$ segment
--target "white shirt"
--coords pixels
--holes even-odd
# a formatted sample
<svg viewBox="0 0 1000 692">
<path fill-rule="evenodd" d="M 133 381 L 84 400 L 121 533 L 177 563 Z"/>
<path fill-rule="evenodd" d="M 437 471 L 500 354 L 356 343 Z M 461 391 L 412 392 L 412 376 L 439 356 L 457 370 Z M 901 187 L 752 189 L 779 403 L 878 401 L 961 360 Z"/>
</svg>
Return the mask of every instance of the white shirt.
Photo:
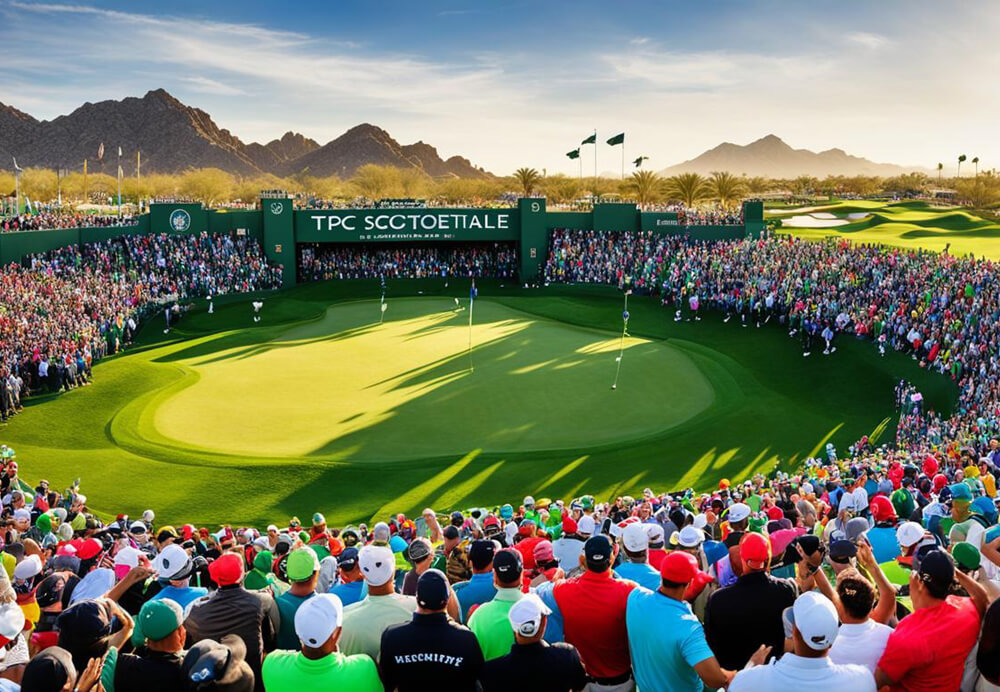
<svg viewBox="0 0 1000 692">
<path fill-rule="evenodd" d="M 838 630 L 838 634 L 831 648 L 829 657 L 835 664 L 856 664 L 864 666 L 874 673 L 875 668 L 885 649 L 887 641 L 893 629 L 870 619 L 860 624 L 842 624 Z"/>
<path fill-rule="evenodd" d="M 578 539 L 562 537 L 552 542 L 553 554 L 562 569 L 567 572 L 579 565 L 579 557 L 583 550 L 584 542 Z"/>
<path fill-rule="evenodd" d="M 847 692 L 877 692 L 873 674 L 862 666 L 834 664 L 828 657 L 812 659 L 800 657 L 792 653 L 785 653 L 780 660 L 770 665 L 758 666 L 738 672 L 729 688 L 729 692 L 767 692 L 779 690 L 799 690 Z"/>
<path fill-rule="evenodd" d="M 858 486 L 851 492 L 845 492 L 841 499 L 838 510 L 847 510 L 858 514 L 868 509 L 869 505 L 869 501 L 867 491 L 862 487 Z"/>
</svg>

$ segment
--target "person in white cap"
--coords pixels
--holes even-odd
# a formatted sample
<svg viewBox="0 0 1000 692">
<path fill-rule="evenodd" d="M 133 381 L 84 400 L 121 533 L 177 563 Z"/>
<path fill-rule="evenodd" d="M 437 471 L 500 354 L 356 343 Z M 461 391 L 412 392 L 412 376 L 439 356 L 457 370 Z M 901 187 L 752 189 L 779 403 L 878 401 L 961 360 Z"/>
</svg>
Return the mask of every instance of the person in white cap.
<svg viewBox="0 0 1000 692">
<path fill-rule="evenodd" d="M 304 692 L 308 690 L 335 689 L 365 692 L 383 690 L 374 661 L 368 655 L 346 655 L 338 651 L 338 643 L 341 639 L 344 611 L 340 599 L 331 594 L 319 594 L 301 604 L 294 616 L 294 630 L 301 643 L 301 652 L 282 650 L 274 651 L 265 658 L 262 670 L 264 686 L 268 692 Z"/>
<path fill-rule="evenodd" d="M 818 690 L 850 690 L 854 692 L 875 692 L 877 688 L 872 673 L 864 667 L 856 664 L 834 664 L 829 657 L 829 652 L 838 634 L 838 615 L 833 603 L 817 592 L 808 592 L 798 597 L 793 606 L 784 611 L 786 634 L 793 642 L 793 651 L 785 654 L 773 665 L 752 665 L 736 674 L 729 687 L 729 692 L 745 692 L 763 690 L 813 689 Z"/>
<path fill-rule="evenodd" d="M 537 690 L 582 690 L 587 686 L 588 679 L 577 649 L 571 645 L 561 642 L 553 644 L 546 643 L 543 639 L 551 610 L 536 594 L 529 594 L 514 604 L 508 612 L 508 619 L 513 630 L 515 641 L 508 654 L 488 662 L 484 665 L 480 682 L 485 692 L 532 689 Z"/>
<path fill-rule="evenodd" d="M 358 563 L 368 588 L 368 595 L 360 601 L 349 606 L 344 610 L 343 631 L 340 643 L 341 650 L 347 655 L 366 654 L 377 662 L 379 657 L 382 634 L 389 625 L 409 622 L 417 608 L 416 598 L 396 593 L 394 584 L 395 566 L 395 557 L 389 546 L 365 545 L 359 552 Z"/>
<path fill-rule="evenodd" d="M 725 515 L 730 531 L 723 541 L 728 550 L 732 569 L 737 576 L 743 575 L 742 562 L 740 558 L 740 543 L 748 528 L 751 511 L 749 505 L 742 503 L 735 503 L 729 507 Z"/>
<path fill-rule="evenodd" d="M 651 567 L 648 561 L 648 535 L 645 523 L 634 522 L 627 525 L 621 533 L 621 541 L 625 556 L 625 560 L 614 569 L 614 573 L 621 578 L 631 580 L 648 589 L 654 591 L 659 588 L 660 578 L 658 571 Z"/>
<path fill-rule="evenodd" d="M 186 609 L 189 604 L 207 595 L 208 589 L 201 587 L 190 586 L 190 580 L 195 570 L 194 560 L 190 557 L 185 549 L 174 544 L 165 547 L 153 562 L 153 567 L 156 571 L 158 578 L 164 586 L 151 600 L 160 599 L 168 599 L 177 603 L 182 609 Z M 125 548 L 118 552 L 135 551 L 131 548 Z M 132 555 L 128 555 L 126 559 L 131 560 Z"/>
</svg>

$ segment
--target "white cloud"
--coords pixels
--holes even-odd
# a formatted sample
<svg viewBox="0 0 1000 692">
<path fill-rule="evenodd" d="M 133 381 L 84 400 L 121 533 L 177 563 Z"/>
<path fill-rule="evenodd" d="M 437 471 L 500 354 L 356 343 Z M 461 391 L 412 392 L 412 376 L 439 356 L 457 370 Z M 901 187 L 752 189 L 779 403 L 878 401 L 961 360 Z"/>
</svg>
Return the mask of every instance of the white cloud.
<svg viewBox="0 0 1000 692">
<path fill-rule="evenodd" d="M 888 45 L 891 41 L 885 36 L 880 34 L 865 32 L 855 32 L 847 35 L 846 39 L 850 42 L 872 50 L 880 49 Z"/>
<path fill-rule="evenodd" d="M 637 46 L 646 44 L 651 40 L 647 37 L 636 37 L 631 39 L 629 43 Z"/>
<path fill-rule="evenodd" d="M 247 93 L 243 90 L 206 77 L 197 76 L 181 78 L 181 81 L 189 85 L 191 90 L 202 93 L 207 93 L 230 96 L 243 95 Z"/>
</svg>

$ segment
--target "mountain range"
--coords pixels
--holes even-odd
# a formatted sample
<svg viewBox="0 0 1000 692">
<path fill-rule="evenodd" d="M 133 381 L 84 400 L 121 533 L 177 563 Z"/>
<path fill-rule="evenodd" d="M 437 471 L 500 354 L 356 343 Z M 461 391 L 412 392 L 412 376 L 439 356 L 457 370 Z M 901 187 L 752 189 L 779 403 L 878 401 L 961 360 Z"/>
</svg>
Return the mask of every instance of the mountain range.
<svg viewBox="0 0 1000 692">
<path fill-rule="evenodd" d="M 880 176 L 892 176 L 924 169 L 893 164 L 873 162 L 867 159 L 851 155 L 837 148 L 816 152 L 805 149 L 794 149 L 777 136 L 771 134 L 745 145 L 741 145 L 725 142 L 693 158 L 665 169 L 660 173 L 667 176 L 691 172 L 707 175 L 715 171 L 728 171 L 732 173 L 775 178 L 792 178 L 804 175 L 823 177 L 830 175 L 852 176 L 857 175 Z"/>
<path fill-rule="evenodd" d="M 324 145 L 293 131 L 265 144 L 245 143 L 226 129 L 220 128 L 206 111 L 186 105 L 161 88 L 142 96 L 84 104 L 71 113 L 44 122 L 11 106 L 0 103 L 0 168 L 9 168 L 13 156 L 21 167 L 81 169 L 86 157 L 91 172 L 116 173 L 118 146 L 124 150 L 121 163 L 126 176 L 135 172 L 137 150 L 141 153 L 141 171 L 151 173 L 177 173 L 190 168 L 215 167 L 244 177 L 269 173 L 282 176 L 297 174 L 352 176 L 361 166 L 370 163 L 420 170 L 434 177 L 486 178 L 492 175 L 459 155 L 443 160 L 434 147 L 421 141 L 403 146 L 382 129 L 370 124 L 360 124 Z M 97 159 L 102 142 L 105 147 L 102 160 Z"/>
</svg>

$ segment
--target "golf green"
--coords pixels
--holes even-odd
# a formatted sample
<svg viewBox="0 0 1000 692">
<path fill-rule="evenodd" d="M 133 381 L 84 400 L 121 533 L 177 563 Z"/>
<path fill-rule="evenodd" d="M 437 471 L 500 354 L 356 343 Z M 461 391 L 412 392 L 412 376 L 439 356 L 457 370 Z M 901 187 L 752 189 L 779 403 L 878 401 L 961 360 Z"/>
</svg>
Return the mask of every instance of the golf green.
<svg viewBox="0 0 1000 692">
<path fill-rule="evenodd" d="M 777 323 L 748 329 L 710 313 L 701 321 L 679 321 L 655 299 L 633 295 L 618 388 L 612 391 L 622 333 L 622 294 L 605 286 L 521 288 L 483 280 L 474 310 L 470 369 L 468 283 L 423 280 L 390 282 L 385 323 L 379 324 L 378 281 L 345 281 L 310 284 L 263 296 L 262 321 L 253 323 L 249 296 L 232 297 L 209 314 L 203 300 L 166 335 L 161 318 L 150 320 L 129 352 L 96 365 L 93 386 L 29 400 L 26 410 L 2 428 L 0 440 L 16 449 L 23 477 L 65 488 L 78 476 L 91 506 L 104 515 L 155 508 L 159 522 L 261 525 L 321 511 L 334 523 L 365 521 L 394 512 L 492 505 L 531 495 L 569 498 L 587 492 L 603 499 L 652 487 L 708 489 L 725 476 L 735 481 L 779 466 L 787 469 L 831 443 L 841 452 L 865 434 L 889 442 L 894 428 L 893 385 L 903 376 L 918 385 L 929 405 L 948 413 L 956 397 L 954 384 L 895 353 L 881 359 L 870 343 L 842 337 L 836 354 L 803 358 L 799 344 Z"/>
<path fill-rule="evenodd" d="M 415 459 L 479 449 L 488 452 L 516 452 L 608 444 L 661 432 L 694 417 L 712 402 L 712 389 L 690 357 L 666 344 L 630 337 L 623 343 L 629 364 L 620 383 L 630 396 L 618 396 L 610 387 L 620 339 L 606 333 L 530 316 L 489 300 L 476 301 L 471 338 L 474 350 L 469 354 L 468 312 L 449 299 L 416 298 L 394 301 L 382 325 L 378 323 L 379 301 L 364 301 L 332 306 L 321 319 L 292 327 L 274 339 L 249 349 L 233 348 L 176 362 L 196 374 L 189 386 L 160 403 L 152 417 L 155 434 L 194 448 L 251 456 L 312 456 L 348 461 L 385 461 Z M 631 404 L 633 397 L 645 402 L 640 409 Z"/>
</svg>

